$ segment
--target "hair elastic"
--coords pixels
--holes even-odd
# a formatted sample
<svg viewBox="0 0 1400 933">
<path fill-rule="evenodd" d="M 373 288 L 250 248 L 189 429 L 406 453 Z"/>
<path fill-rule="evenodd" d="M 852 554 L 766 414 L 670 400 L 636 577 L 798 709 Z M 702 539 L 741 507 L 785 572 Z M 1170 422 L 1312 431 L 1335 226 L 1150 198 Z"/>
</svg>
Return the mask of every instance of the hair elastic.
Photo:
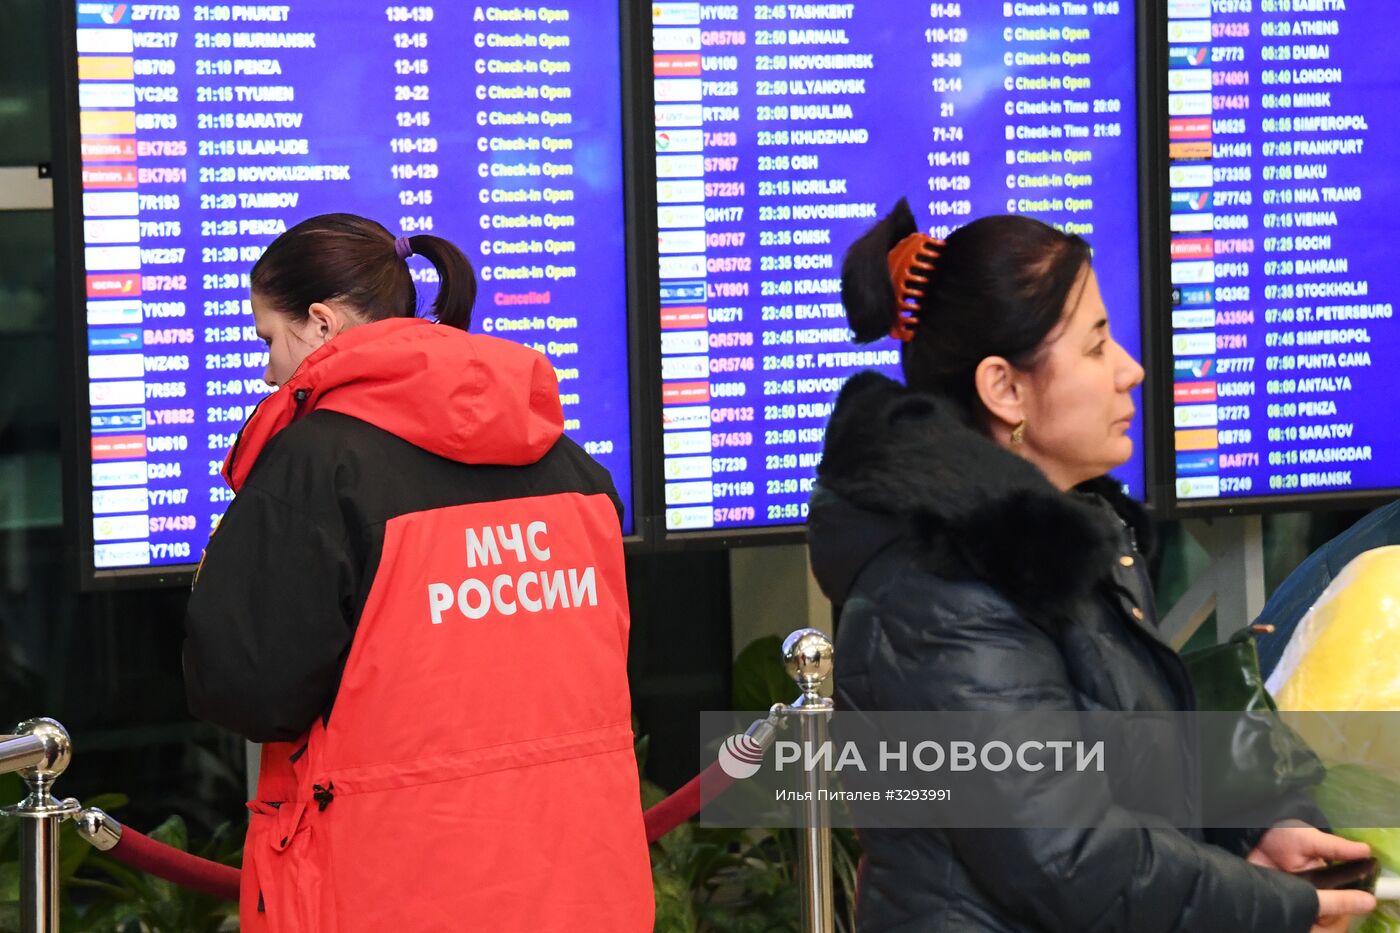
<svg viewBox="0 0 1400 933">
<path fill-rule="evenodd" d="M 407 236 L 399 236 L 394 242 L 394 246 L 396 254 L 401 260 L 405 260 L 414 255 L 413 249 Z"/>
<path fill-rule="evenodd" d="M 942 249 L 945 245 L 943 241 L 921 233 L 913 233 L 901 240 L 888 254 L 887 259 L 890 276 L 895 295 L 896 317 L 889 335 L 905 343 L 913 339 L 919 322 L 918 313 L 920 300 L 924 297 L 923 287 L 927 283 Z"/>
</svg>

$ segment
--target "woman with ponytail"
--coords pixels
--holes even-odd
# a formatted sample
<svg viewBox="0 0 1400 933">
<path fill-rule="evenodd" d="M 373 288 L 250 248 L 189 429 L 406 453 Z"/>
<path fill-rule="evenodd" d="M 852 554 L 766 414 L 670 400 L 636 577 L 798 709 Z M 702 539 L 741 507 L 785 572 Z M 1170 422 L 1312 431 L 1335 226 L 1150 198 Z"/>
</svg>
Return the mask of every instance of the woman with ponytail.
<svg viewBox="0 0 1400 933">
<path fill-rule="evenodd" d="M 1112 337 L 1086 241 L 1024 216 L 992 216 L 973 221 L 941 241 L 922 235 L 903 201 L 848 250 L 841 295 L 857 342 L 892 335 L 902 342 L 903 385 L 872 372 L 855 376 L 841 392 L 828 427 L 807 532 L 814 572 L 829 598 L 843 607 L 837 637 L 837 706 L 844 710 L 965 712 L 1194 710 L 1193 688 L 1179 657 L 1157 631 L 1153 596 L 1142 551 L 1150 540 L 1151 524 L 1107 474 L 1131 456 L 1132 395 L 1144 371 Z M 1288 874 L 1328 860 L 1365 857 L 1368 848 L 1302 825 L 1247 831 L 1178 831 L 1130 763 L 1116 762 L 1109 773 L 1074 781 L 1049 771 L 1016 773 L 1003 813 L 1030 813 L 1028 828 L 865 830 L 857 925 L 861 933 L 988 931 L 1287 933 L 1345 929 L 1349 915 L 1374 908 L 1374 898 L 1358 891 L 1320 891 Z M 1302 800 L 1279 800 L 1267 820 L 1314 815 Z M 1180 780 L 1191 783 L 1194 757 L 1182 751 Z"/>
<path fill-rule="evenodd" d="M 509 341 L 468 333 L 477 282 L 461 250 L 435 236 L 398 237 L 361 216 L 330 214 L 308 219 L 277 237 L 251 271 L 251 305 L 257 333 L 268 345 L 267 383 L 276 389 L 247 420 L 222 468 L 236 495 L 210 541 L 189 601 L 184 657 L 188 699 L 194 714 L 264 744 L 244 855 L 241 930 L 306 933 L 397 930 L 650 931 L 653 897 L 633 749 L 626 665 L 628 617 L 617 495 L 608 474 L 565 435 L 555 370 L 541 354 Z M 411 264 L 421 257 L 437 270 L 440 285 L 430 321 L 419 317 Z"/>
</svg>

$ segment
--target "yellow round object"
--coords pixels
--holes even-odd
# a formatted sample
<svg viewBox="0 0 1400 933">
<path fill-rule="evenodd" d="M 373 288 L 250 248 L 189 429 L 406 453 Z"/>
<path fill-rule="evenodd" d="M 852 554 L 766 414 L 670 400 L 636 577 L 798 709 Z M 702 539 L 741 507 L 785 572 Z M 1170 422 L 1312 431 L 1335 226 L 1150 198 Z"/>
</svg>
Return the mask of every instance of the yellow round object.
<svg viewBox="0 0 1400 933">
<path fill-rule="evenodd" d="M 1400 546 L 1388 546 L 1364 552 L 1351 561 L 1332 582 L 1301 621 L 1271 681 L 1279 684 L 1275 697 L 1280 709 L 1303 711 L 1400 711 Z"/>
</svg>

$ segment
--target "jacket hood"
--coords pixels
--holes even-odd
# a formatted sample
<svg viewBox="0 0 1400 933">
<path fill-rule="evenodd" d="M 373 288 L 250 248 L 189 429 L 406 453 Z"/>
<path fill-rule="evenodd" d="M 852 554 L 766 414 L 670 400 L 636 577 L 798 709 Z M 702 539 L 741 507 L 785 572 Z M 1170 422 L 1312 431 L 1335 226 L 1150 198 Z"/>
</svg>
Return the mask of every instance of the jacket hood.
<svg viewBox="0 0 1400 933">
<path fill-rule="evenodd" d="M 1110 570 L 1120 544 L 1120 515 L 1144 540 L 1150 528 L 1139 506 L 1122 496 L 1112 479 L 1097 480 L 1068 495 L 1055 488 L 1037 468 L 967 425 L 945 399 L 910 390 L 882 375 L 868 371 L 851 378 L 840 393 L 830 421 L 809 516 L 808 535 L 814 574 L 826 595 L 838 604 L 845 602 L 859 573 L 879 552 L 899 541 L 909 541 L 944 574 L 981 579 L 1026 609 L 1055 611 L 1087 593 Z"/>
<path fill-rule="evenodd" d="M 351 328 L 307 357 L 289 381 L 262 402 L 248 420 L 225 461 L 223 475 L 235 492 L 242 486 L 263 448 L 279 431 L 313 410 L 333 411 L 365 421 L 431 453 L 459 462 L 482 465 L 523 465 L 537 462 L 563 434 L 563 416 L 555 371 L 543 355 L 520 344 L 414 318 L 393 318 Z"/>
</svg>

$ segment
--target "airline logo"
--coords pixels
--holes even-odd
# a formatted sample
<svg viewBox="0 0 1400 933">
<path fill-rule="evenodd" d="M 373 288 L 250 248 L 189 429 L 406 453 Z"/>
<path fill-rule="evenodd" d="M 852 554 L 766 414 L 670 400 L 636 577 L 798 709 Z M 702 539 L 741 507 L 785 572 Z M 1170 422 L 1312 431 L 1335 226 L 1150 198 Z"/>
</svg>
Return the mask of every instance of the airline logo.
<svg viewBox="0 0 1400 933">
<path fill-rule="evenodd" d="M 653 67 L 654 75 L 659 78 L 674 77 L 699 77 L 701 73 L 701 59 L 698 54 L 684 53 L 674 54 L 657 54 L 653 56 Z"/>
<path fill-rule="evenodd" d="M 141 408 L 114 408 L 93 411 L 90 416 L 91 430 L 93 434 L 112 433 L 128 433 L 145 431 L 145 411 Z"/>
<path fill-rule="evenodd" d="M 709 373 L 709 359 L 707 355 L 695 356 L 668 357 L 662 359 L 662 379 L 667 380 L 707 378 Z"/>
<path fill-rule="evenodd" d="M 1176 451 L 1193 451 L 1214 450 L 1218 449 L 1218 438 L 1217 431 L 1213 428 L 1201 428 L 1203 429 L 1175 430 L 1174 445 Z"/>
<path fill-rule="evenodd" d="M 1211 165 L 1171 165 L 1169 169 L 1169 184 L 1172 189 L 1208 189 L 1213 188 L 1213 173 Z"/>
<path fill-rule="evenodd" d="M 1212 403 L 1217 401 L 1217 384 L 1213 382 L 1196 382 L 1176 382 L 1173 387 L 1174 393 L 1174 403 L 1179 404 L 1191 404 Z"/>
<path fill-rule="evenodd" d="M 1188 19 L 1169 22 L 1167 31 L 1169 43 L 1173 45 L 1181 44 L 1200 45 L 1204 44 L 1208 45 L 1212 41 L 1211 30 L 1211 22 L 1204 20 L 1194 20 Z"/>
<path fill-rule="evenodd" d="M 1213 192 L 1209 190 L 1188 190 L 1171 191 L 1171 211 L 1176 212 L 1196 212 L 1210 209 L 1213 205 Z"/>
<path fill-rule="evenodd" d="M 1214 452 L 1192 452 L 1176 454 L 1176 472 L 1178 476 L 1195 476 L 1218 473 L 1218 454 Z"/>
<path fill-rule="evenodd" d="M 90 328 L 88 332 L 88 349 L 93 352 L 109 352 L 139 350 L 143 347 L 143 334 L 138 328 Z"/>
<path fill-rule="evenodd" d="M 129 539 L 145 539 L 149 537 L 149 518 L 143 515 L 109 516 L 95 517 L 93 524 L 93 537 L 96 542 Z"/>
<path fill-rule="evenodd" d="M 114 381 L 112 382 L 93 382 L 89 384 L 89 404 L 93 407 L 116 406 L 136 407 L 145 404 L 144 381 Z"/>
<path fill-rule="evenodd" d="M 663 451 L 667 456 L 692 454 L 709 454 L 712 450 L 712 435 L 707 429 L 697 431 L 672 431 L 663 435 Z"/>
<path fill-rule="evenodd" d="M 147 482 L 147 464 L 142 460 L 133 462 L 97 463 L 92 464 L 92 483 L 94 487 L 105 487 L 139 485 Z"/>
<path fill-rule="evenodd" d="M 1174 141 L 1191 140 L 1208 140 L 1212 138 L 1213 132 L 1212 119 L 1199 117 L 1176 117 L 1169 120 L 1169 139 Z"/>
<path fill-rule="evenodd" d="M 92 460 L 128 460 L 145 457 L 147 452 L 146 439 L 145 434 L 129 434 L 125 435 L 105 435 L 90 439 Z"/>
<path fill-rule="evenodd" d="M 84 162 L 134 162 L 136 158 L 135 139 L 127 138 L 125 139 L 82 139 L 81 144 L 81 157 Z"/>
<path fill-rule="evenodd" d="M 99 515 L 121 513 L 146 512 L 149 508 L 147 488 L 138 488 L 94 490 L 92 494 L 93 515 Z"/>
<path fill-rule="evenodd" d="M 1214 228 L 1213 213 L 1177 213 L 1170 216 L 1170 229 L 1172 233 L 1199 233 L 1212 232 Z"/>
<path fill-rule="evenodd" d="M 703 124 L 703 110 L 701 104 L 687 103 L 664 103 L 654 106 L 655 126 L 668 128 L 677 127 L 697 127 Z"/>
<path fill-rule="evenodd" d="M 1214 258 L 1214 238 L 1207 237 L 1205 238 L 1174 238 L 1171 243 L 1171 258 L 1186 260 Z"/>
<path fill-rule="evenodd" d="M 665 500 L 667 505 L 687 505 L 712 502 L 713 492 L 712 484 L 708 481 L 673 482 L 665 485 Z"/>
<path fill-rule="evenodd" d="M 668 509 L 666 513 L 666 522 L 669 530 L 685 530 L 713 528 L 713 509 L 707 506 L 699 507 Z"/>
<path fill-rule="evenodd" d="M 1193 116 L 1208 115 L 1213 112 L 1212 94 L 1208 93 L 1170 93 L 1168 99 L 1168 113 L 1172 116 Z"/>
<path fill-rule="evenodd" d="M 660 313 L 660 325 L 663 330 L 675 330 L 705 328 L 708 323 L 708 312 L 706 306 L 663 306 Z"/>
<path fill-rule="evenodd" d="M 135 189 L 137 185 L 137 174 L 135 165 L 93 165 L 83 167 L 81 173 L 82 186 L 84 190 L 105 189 Z"/>
<path fill-rule="evenodd" d="M 674 330 L 665 332 L 660 335 L 661 353 L 665 355 L 704 354 L 708 349 L 708 335 L 706 331 L 686 330 Z"/>
<path fill-rule="evenodd" d="M 652 20 L 654 26 L 700 25 L 700 4 L 696 2 L 668 2 L 652 4 Z"/>
<path fill-rule="evenodd" d="M 128 4 L 98 3 L 83 2 L 77 4 L 77 20 L 79 25 L 99 24 L 108 26 L 121 24 L 126 18 L 129 9 Z"/>
<path fill-rule="evenodd" d="M 696 253 L 705 251 L 705 232 L 701 230 L 661 230 L 658 234 L 658 250 L 660 254 Z"/>
<path fill-rule="evenodd" d="M 1183 305 L 1205 305 L 1214 303 L 1214 288 L 1197 286 L 1192 288 L 1188 286 L 1173 290 L 1173 298 L 1174 304 Z"/>
<path fill-rule="evenodd" d="M 1172 338 L 1173 356 L 1200 356 L 1212 354 L 1216 351 L 1216 335 L 1212 332 L 1207 333 L 1196 333 L 1174 334 Z"/>
<path fill-rule="evenodd" d="M 694 405 L 692 406 L 673 406 L 664 408 L 662 413 L 663 429 L 669 431 L 704 429 L 708 430 L 711 425 L 711 411 L 709 405 Z"/>
<path fill-rule="evenodd" d="M 1172 314 L 1172 325 L 1174 329 L 1188 330 L 1193 329 L 1208 329 L 1215 326 L 1215 310 L 1211 308 L 1192 308 L 1183 310 L 1174 310 Z"/>
<path fill-rule="evenodd" d="M 1188 142 L 1173 142 L 1169 144 L 1169 158 L 1173 161 L 1198 161 L 1213 158 L 1213 150 L 1212 143 L 1208 141 L 1190 141 Z"/>
<path fill-rule="evenodd" d="M 88 360 L 88 374 L 91 379 L 140 379 L 144 374 L 144 359 L 141 353 L 129 353 L 125 354 L 101 355 L 89 355 Z"/>
<path fill-rule="evenodd" d="M 701 152 L 703 148 L 703 130 L 697 129 L 671 129 L 669 130 L 658 130 L 655 135 L 657 153 L 665 153 Z"/>
<path fill-rule="evenodd" d="M 1212 87 L 1212 71 L 1208 68 L 1175 68 L 1168 71 L 1168 91 L 1173 92 L 1209 92 Z"/>
<path fill-rule="evenodd" d="M 667 78 L 654 80 L 654 100 L 659 103 L 688 102 L 700 101 L 702 97 L 701 88 L 701 80 L 697 78 Z"/>
<path fill-rule="evenodd" d="M 1213 261 L 1175 261 L 1171 263 L 1171 281 L 1173 285 L 1188 284 L 1209 284 L 1214 282 L 1215 277 Z"/>
<path fill-rule="evenodd" d="M 98 568 L 117 568 L 149 565 L 151 561 L 149 543 L 145 541 L 114 544 L 95 544 L 94 549 L 94 565 Z"/>
<path fill-rule="evenodd" d="M 680 228 L 694 228 L 703 227 L 705 223 L 705 213 L 702 205 L 667 205 L 658 207 L 658 225 L 659 229 Z"/>
<path fill-rule="evenodd" d="M 1176 46 L 1169 49 L 1169 68 L 1195 68 L 1205 65 L 1208 59 L 1209 49 L 1205 46 Z"/>
<path fill-rule="evenodd" d="M 697 28 L 654 28 L 652 32 L 653 36 L 653 52 L 699 52 L 701 48 L 701 31 Z"/>
<path fill-rule="evenodd" d="M 134 50 L 132 29 L 99 28 L 76 28 L 76 49 L 79 54 L 99 54 L 132 55 Z"/>
<path fill-rule="evenodd" d="M 95 80 L 102 81 L 132 81 L 134 77 L 134 58 L 125 56 L 78 56 L 78 76 L 81 81 Z"/>
<path fill-rule="evenodd" d="M 83 222 L 84 238 L 87 244 L 122 243 L 136 243 L 139 239 L 139 221 L 134 218 L 88 219 Z"/>
<path fill-rule="evenodd" d="M 704 183 L 703 179 L 670 179 L 658 181 L 657 188 L 658 199 L 662 204 L 703 202 L 705 198 Z"/>
<path fill-rule="evenodd" d="M 1212 378 L 1214 372 L 1215 362 L 1213 358 L 1178 357 L 1174 359 L 1174 379 L 1178 381 L 1200 380 Z"/>
<path fill-rule="evenodd" d="M 706 274 L 705 256 L 689 255 L 682 256 L 661 256 L 658 263 L 659 277 L 663 279 L 692 278 Z"/>
<path fill-rule="evenodd" d="M 104 271 L 139 270 L 141 266 L 140 246 L 97 246 L 95 247 L 86 247 L 84 252 L 86 268 L 91 271 L 100 272 Z"/>
<path fill-rule="evenodd" d="M 662 283 L 660 287 L 660 298 L 662 304 L 691 304 L 704 301 L 706 297 L 706 287 L 704 281 L 687 281 L 685 282 L 676 282 Z"/>
<path fill-rule="evenodd" d="M 1219 476 L 1200 476 L 1198 477 L 1179 477 L 1176 484 L 1178 498 L 1185 499 L 1219 498 Z"/>
<path fill-rule="evenodd" d="M 131 110 L 122 111 L 114 110 L 90 110 L 81 112 L 79 117 L 80 135 L 85 136 L 133 135 L 136 131 L 135 111 Z"/>
<path fill-rule="evenodd" d="M 139 299 L 127 300 L 93 301 L 87 302 L 87 324 L 92 325 L 138 325 L 142 323 L 142 307 Z"/>
<path fill-rule="evenodd" d="M 130 109 L 136 107 L 136 101 L 134 83 L 97 83 L 79 82 L 79 107 L 84 108 L 119 108 Z"/>
<path fill-rule="evenodd" d="M 710 479 L 712 475 L 712 462 L 710 456 L 676 457 L 667 457 L 664 461 L 663 465 L 664 479 L 669 480 L 683 480 Z"/>
<path fill-rule="evenodd" d="M 1216 404 L 1200 404 L 1194 405 L 1175 406 L 1174 411 L 1174 426 L 1178 428 L 1198 428 L 1215 427 L 1218 422 L 1218 410 Z"/>
<path fill-rule="evenodd" d="M 125 216 L 137 216 L 139 203 L 137 192 L 85 192 L 82 196 L 84 217 Z"/>
<path fill-rule="evenodd" d="M 1167 14 L 1169 19 L 1190 19 L 1209 18 L 1211 14 L 1211 7 L 1210 0 L 1167 0 Z"/>
<path fill-rule="evenodd" d="M 701 382 L 679 382 L 663 384 L 662 391 L 662 397 L 663 405 L 694 405 L 708 403 L 710 399 L 710 387 L 708 381 Z"/>
<path fill-rule="evenodd" d="M 661 154 L 656 157 L 657 178 L 698 178 L 704 176 L 704 155 L 698 154 Z"/>
</svg>

